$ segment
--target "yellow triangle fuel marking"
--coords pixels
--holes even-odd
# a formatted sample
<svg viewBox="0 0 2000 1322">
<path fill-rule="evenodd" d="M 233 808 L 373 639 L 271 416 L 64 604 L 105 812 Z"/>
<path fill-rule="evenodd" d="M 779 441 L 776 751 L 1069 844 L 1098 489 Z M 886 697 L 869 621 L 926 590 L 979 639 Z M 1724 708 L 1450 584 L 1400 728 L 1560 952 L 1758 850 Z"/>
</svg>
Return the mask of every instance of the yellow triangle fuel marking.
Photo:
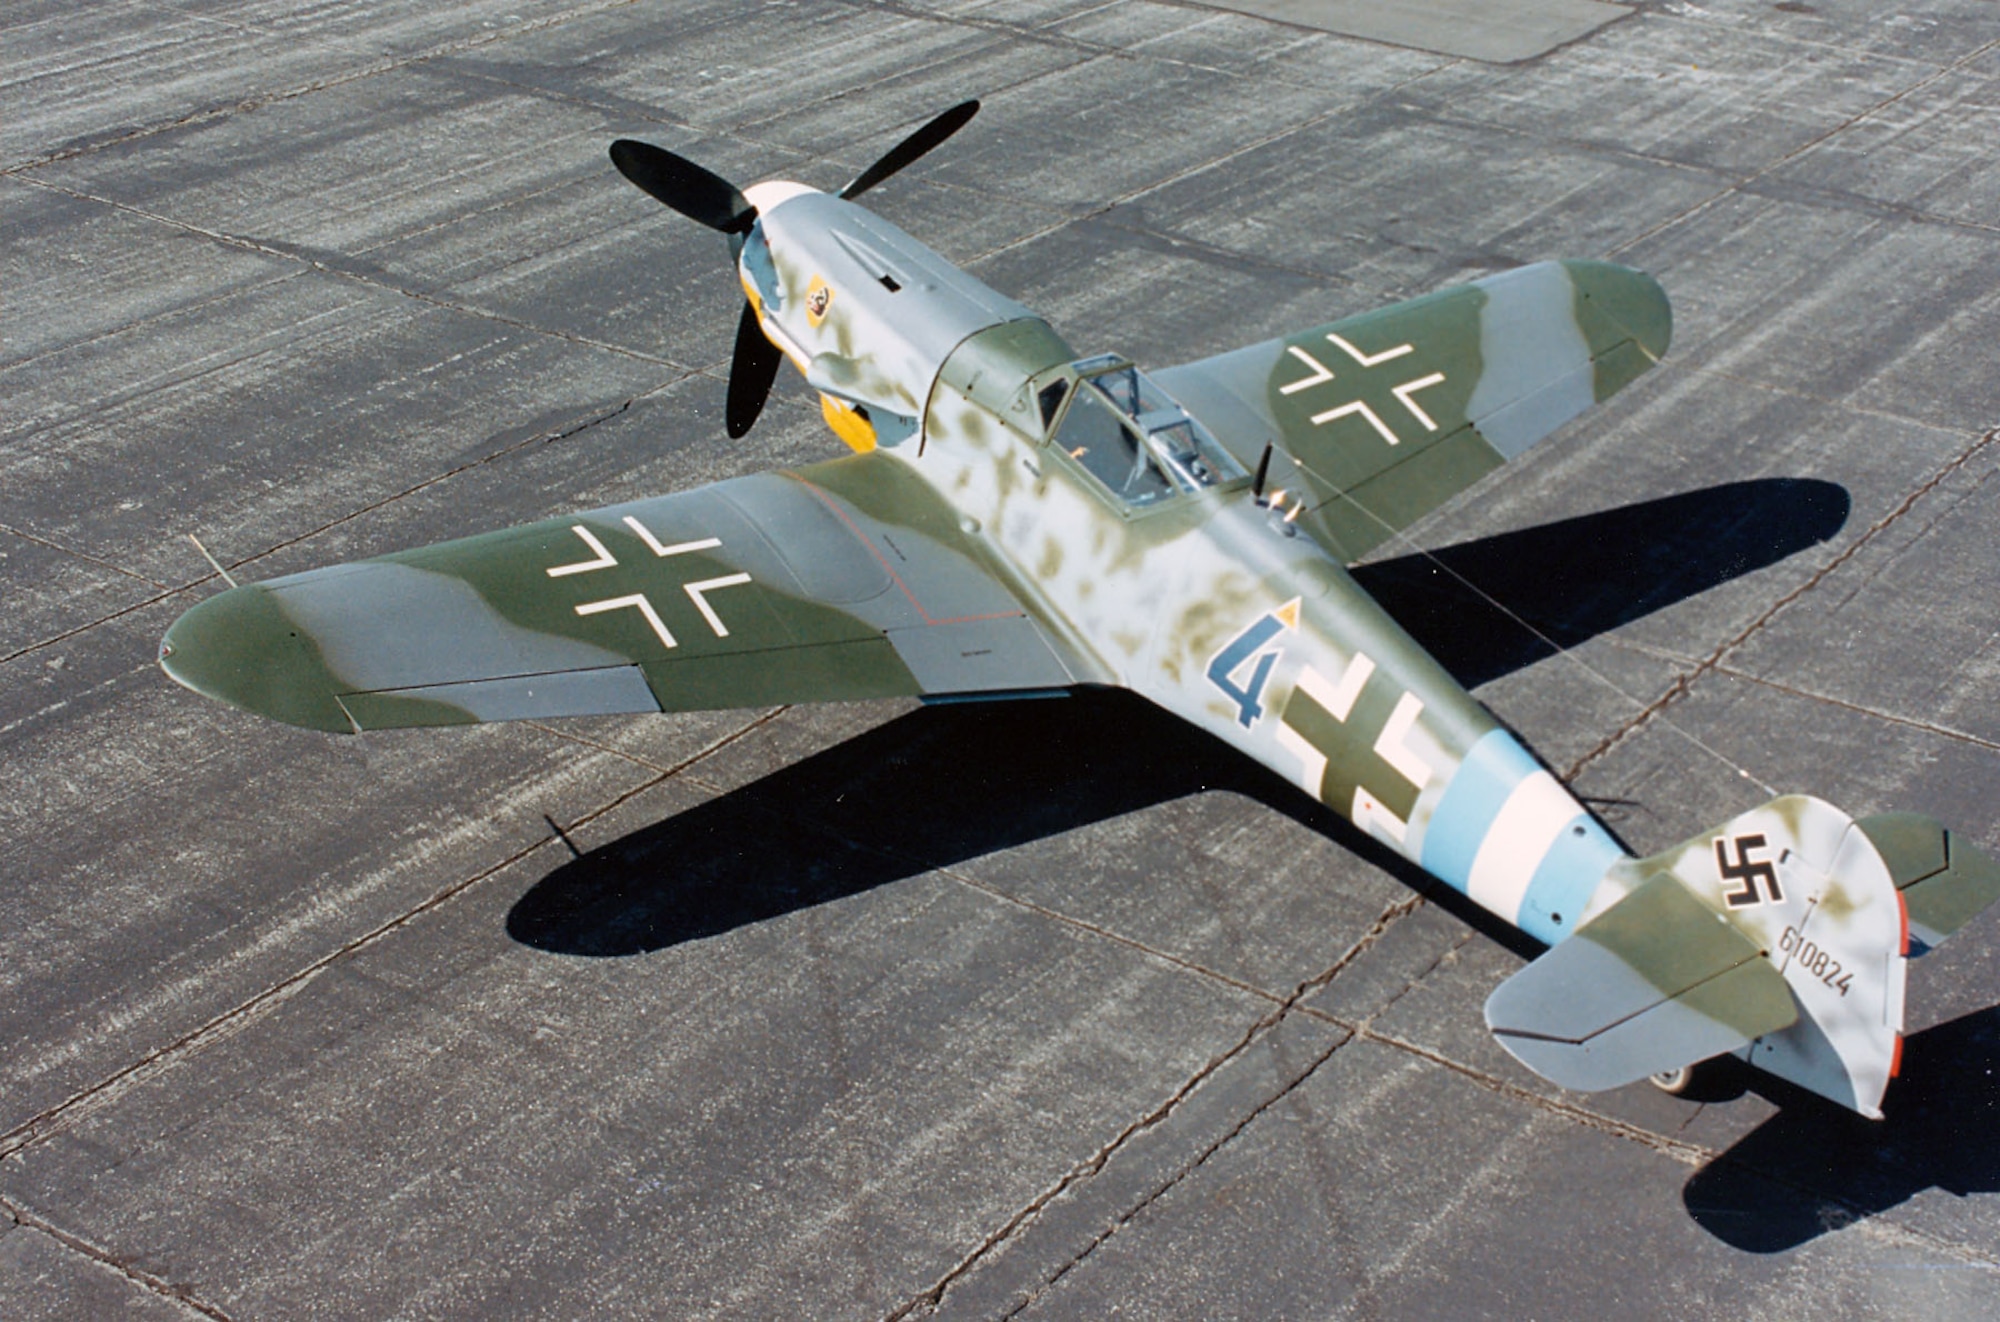
<svg viewBox="0 0 2000 1322">
<path fill-rule="evenodd" d="M 1273 612 L 1274 617 L 1280 621 L 1286 628 L 1294 631 L 1298 628 L 1300 615 L 1301 598 L 1295 597 Z"/>
</svg>

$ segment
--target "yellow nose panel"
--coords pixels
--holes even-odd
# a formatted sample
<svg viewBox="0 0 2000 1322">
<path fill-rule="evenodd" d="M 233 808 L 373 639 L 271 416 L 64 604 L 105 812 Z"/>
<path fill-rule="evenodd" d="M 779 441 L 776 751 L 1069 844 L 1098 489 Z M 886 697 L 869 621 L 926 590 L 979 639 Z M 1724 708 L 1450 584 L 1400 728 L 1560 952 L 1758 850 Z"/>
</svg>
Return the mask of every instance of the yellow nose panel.
<svg viewBox="0 0 2000 1322">
<path fill-rule="evenodd" d="M 858 453 L 865 453 L 876 448 L 877 442 L 873 427 L 866 417 L 846 402 L 822 393 L 820 397 L 824 419 L 838 437 Z"/>
</svg>

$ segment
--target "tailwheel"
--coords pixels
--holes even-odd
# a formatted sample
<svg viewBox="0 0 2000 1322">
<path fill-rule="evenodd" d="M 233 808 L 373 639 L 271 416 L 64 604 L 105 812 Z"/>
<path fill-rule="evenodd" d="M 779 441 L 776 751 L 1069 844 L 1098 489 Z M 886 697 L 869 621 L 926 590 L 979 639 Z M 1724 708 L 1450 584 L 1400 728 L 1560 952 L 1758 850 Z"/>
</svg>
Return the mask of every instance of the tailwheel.
<svg viewBox="0 0 2000 1322">
<path fill-rule="evenodd" d="M 1693 1102 L 1704 1103 L 1729 1101 L 1741 1096 L 1747 1087 L 1746 1068 L 1734 1054 L 1724 1054 L 1675 1069 L 1649 1075 L 1649 1082 L 1664 1093 Z"/>
<path fill-rule="evenodd" d="M 1675 1069 L 1658 1072 L 1649 1076 L 1649 1082 L 1658 1089 L 1670 1095 L 1685 1096 L 1695 1081 L 1696 1065 L 1687 1065 Z"/>
</svg>

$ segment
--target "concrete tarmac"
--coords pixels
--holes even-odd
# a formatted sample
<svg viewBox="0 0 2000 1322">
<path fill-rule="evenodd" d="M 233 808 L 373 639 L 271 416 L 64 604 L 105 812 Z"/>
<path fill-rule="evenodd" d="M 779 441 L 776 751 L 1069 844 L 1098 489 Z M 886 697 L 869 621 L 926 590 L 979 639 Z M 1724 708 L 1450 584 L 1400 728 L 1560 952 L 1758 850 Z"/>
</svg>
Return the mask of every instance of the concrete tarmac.
<svg viewBox="0 0 2000 1322">
<path fill-rule="evenodd" d="M 2000 13 L 1983 0 L 1646 3 L 1546 55 L 1499 65 L 1183 3 L 1077 0 L 287 5 L 265 0 L 28 0 L 0 14 L 0 964 L 0 1315 L 292 1317 L 1991 1317 L 2000 1291 L 2000 920 L 1990 914 L 1912 968 L 1907 1055 L 1880 1124 L 1844 1115 L 1759 1075 L 1681 1101 L 1647 1088 L 1569 1095 L 1523 1071 L 1483 1031 L 1483 998 L 1533 951 L 1229 751 L 1116 694 L 974 708 L 871 704 L 325 737 L 264 722 L 177 689 L 153 663 L 166 624 L 219 586 L 188 534 L 248 580 L 841 453 L 789 374 L 749 439 L 723 438 L 723 382 L 739 297 L 719 241 L 624 184 L 604 156 L 613 137 L 646 137 L 744 183 L 777 174 L 837 187 L 932 112 L 974 94 L 985 112 L 869 205 L 1051 320 L 1074 344 L 1163 367 L 1544 256 L 1605 257 L 1653 271 L 1675 301 L 1676 340 L 1664 366 L 1433 516 L 1358 573 L 1640 853 L 1658 850 L 1783 790 L 1818 794 L 1853 812 L 1927 810 L 2000 852 Z"/>
</svg>

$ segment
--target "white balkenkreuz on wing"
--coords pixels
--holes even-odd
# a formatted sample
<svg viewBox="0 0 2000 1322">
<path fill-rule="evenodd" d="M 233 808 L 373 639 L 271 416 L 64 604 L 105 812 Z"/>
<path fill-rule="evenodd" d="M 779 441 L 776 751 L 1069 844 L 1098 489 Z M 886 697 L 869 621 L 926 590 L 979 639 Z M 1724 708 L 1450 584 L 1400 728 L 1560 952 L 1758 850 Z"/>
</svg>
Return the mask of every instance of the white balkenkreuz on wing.
<svg viewBox="0 0 2000 1322">
<path fill-rule="evenodd" d="M 637 610 L 666 649 L 676 648 L 679 644 L 646 594 L 642 592 L 576 605 L 575 612 L 582 617 L 628 608 Z M 730 632 L 705 594 L 729 587 L 752 583 L 749 573 L 739 572 L 680 585 L 717 638 L 728 637 Z M 579 523 L 571 529 L 595 555 L 593 559 L 552 567 L 545 571 L 551 579 L 618 566 L 617 560 L 594 533 Z M 719 538 L 707 537 L 667 545 L 634 516 L 627 515 L 622 521 L 660 559 L 720 547 Z"/>
<path fill-rule="evenodd" d="M 1312 413 L 1311 420 L 1314 425 L 1324 425 L 1344 416 L 1359 415 L 1391 446 L 1400 444 L 1400 437 L 1365 400 L 1357 398 L 1331 408 Z M 1414 398 L 1416 393 L 1444 382 L 1446 378 L 1442 372 L 1432 372 L 1392 386 L 1391 391 L 1408 412 L 1429 432 L 1438 431 L 1438 425 Z M 1287 352 L 1311 369 L 1309 374 L 1279 387 L 1280 394 L 1287 396 L 1335 380 L 1337 374 L 1302 346 L 1287 346 Z M 1372 368 L 1414 352 L 1413 343 L 1403 343 L 1373 354 L 1365 353 L 1342 336 L 1330 332 L 1324 337 L 1363 368 Z"/>
</svg>

